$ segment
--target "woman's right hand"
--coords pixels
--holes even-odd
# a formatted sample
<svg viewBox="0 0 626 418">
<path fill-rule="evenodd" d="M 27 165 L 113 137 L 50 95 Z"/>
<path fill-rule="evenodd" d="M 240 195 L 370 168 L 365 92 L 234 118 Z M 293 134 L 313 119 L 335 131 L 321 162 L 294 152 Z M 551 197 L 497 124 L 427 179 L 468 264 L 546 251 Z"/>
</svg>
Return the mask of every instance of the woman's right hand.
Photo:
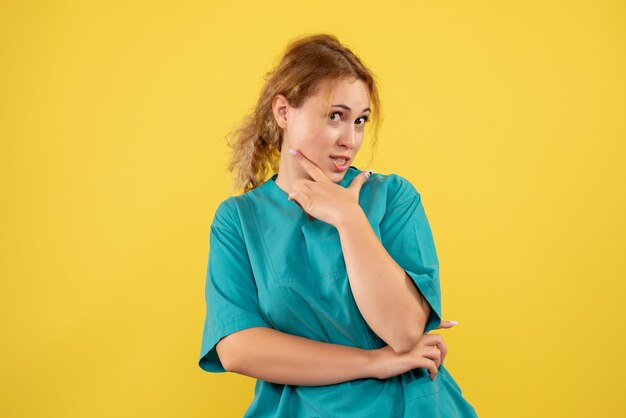
<svg viewBox="0 0 626 418">
<path fill-rule="evenodd" d="M 441 334 L 424 334 L 417 343 L 413 349 L 406 353 L 398 354 L 391 347 L 387 346 L 374 350 L 378 359 L 379 365 L 378 369 L 379 373 L 377 377 L 380 379 L 386 379 L 398 375 L 415 368 L 427 368 L 432 381 L 435 379 L 438 369 L 447 353 L 447 348 Z"/>
</svg>

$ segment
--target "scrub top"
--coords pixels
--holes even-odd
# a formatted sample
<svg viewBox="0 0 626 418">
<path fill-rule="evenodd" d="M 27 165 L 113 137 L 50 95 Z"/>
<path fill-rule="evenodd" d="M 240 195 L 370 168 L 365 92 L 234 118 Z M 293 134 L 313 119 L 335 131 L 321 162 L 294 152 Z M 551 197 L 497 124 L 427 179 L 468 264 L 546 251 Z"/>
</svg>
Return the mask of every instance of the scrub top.
<svg viewBox="0 0 626 418">
<path fill-rule="evenodd" d="M 206 372 L 225 372 L 215 347 L 220 339 L 234 332 L 253 327 L 266 327 L 319 341 L 373 350 L 387 345 L 366 323 L 352 295 L 338 232 L 334 226 L 314 218 L 310 220 L 305 211 L 276 184 L 275 175 L 256 188 L 238 196 L 230 196 L 218 206 L 210 229 L 208 266 L 205 286 L 206 310 L 199 365 Z M 387 379 L 365 378 L 321 386 L 302 386 L 272 383 L 257 379 L 253 399 L 243 417 L 327 418 L 342 417 L 376 418 L 397 417 L 477 417 L 475 410 L 463 397 L 461 389 L 442 364 L 432 382 L 426 368 L 417 368 Z M 432 308 L 424 332 L 433 331 L 441 322 L 441 302 L 438 259 L 431 231 L 419 193 L 409 181 L 399 175 L 373 173 L 362 186 L 358 202 L 379 239 L 393 259 L 407 272 Z M 346 188 L 361 170 L 351 165 L 338 185 Z"/>
</svg>

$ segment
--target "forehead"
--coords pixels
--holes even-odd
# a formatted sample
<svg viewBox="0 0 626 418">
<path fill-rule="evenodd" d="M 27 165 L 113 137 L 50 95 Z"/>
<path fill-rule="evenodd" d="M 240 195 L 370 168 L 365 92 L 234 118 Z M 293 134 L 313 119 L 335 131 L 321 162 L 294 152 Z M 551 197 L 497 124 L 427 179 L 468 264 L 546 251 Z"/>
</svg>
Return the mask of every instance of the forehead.
<svg viewBox="0 0 626 418">
<path fill-rule="evenodd" d="M 313 102 L 324 107 L 328 107 L 332 105 L 341 104 L 345 105 L 357 112 L 369 106 L 369 92 L 367 86 L 362 80 L 353 78 L 349 79 L 344 79 L 326 80 L 322 81 L 318 87 L 317 91 L 311 98 Z"/>
</svg>

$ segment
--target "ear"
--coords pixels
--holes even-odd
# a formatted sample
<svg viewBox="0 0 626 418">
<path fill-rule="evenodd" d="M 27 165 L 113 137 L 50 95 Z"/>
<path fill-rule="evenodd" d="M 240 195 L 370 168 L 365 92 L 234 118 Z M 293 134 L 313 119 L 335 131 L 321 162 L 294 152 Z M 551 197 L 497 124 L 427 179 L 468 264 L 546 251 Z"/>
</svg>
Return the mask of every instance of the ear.
<svg viewBox="0 0 626 418">
<path fill-rule="evenodd" d="M 277 94 L 272 101 L 272 108 L 275 120 L 279 126 L 283 129 L 285 129 L 287 125 L 287 111 L 289 107 L 289 103 L 285 96 L 281 94 Z"/>
</svg>

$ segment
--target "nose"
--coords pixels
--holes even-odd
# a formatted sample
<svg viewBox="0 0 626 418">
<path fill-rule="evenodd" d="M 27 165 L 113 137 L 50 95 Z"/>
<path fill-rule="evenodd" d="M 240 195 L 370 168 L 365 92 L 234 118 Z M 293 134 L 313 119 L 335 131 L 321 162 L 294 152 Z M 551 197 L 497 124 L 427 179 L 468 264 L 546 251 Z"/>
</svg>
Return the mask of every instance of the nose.
<svg viewBox="0 0 626 418">
<path fill-rule="evenodd" d="M 354 148 L 357 142 L 357 137 L 358 133 L 356 131 L 354 124 L 346 124 L 346 128 L 342 129 L 338 142 L 339 144 L 345 146 L 349 149 Z"/>
</svg>

